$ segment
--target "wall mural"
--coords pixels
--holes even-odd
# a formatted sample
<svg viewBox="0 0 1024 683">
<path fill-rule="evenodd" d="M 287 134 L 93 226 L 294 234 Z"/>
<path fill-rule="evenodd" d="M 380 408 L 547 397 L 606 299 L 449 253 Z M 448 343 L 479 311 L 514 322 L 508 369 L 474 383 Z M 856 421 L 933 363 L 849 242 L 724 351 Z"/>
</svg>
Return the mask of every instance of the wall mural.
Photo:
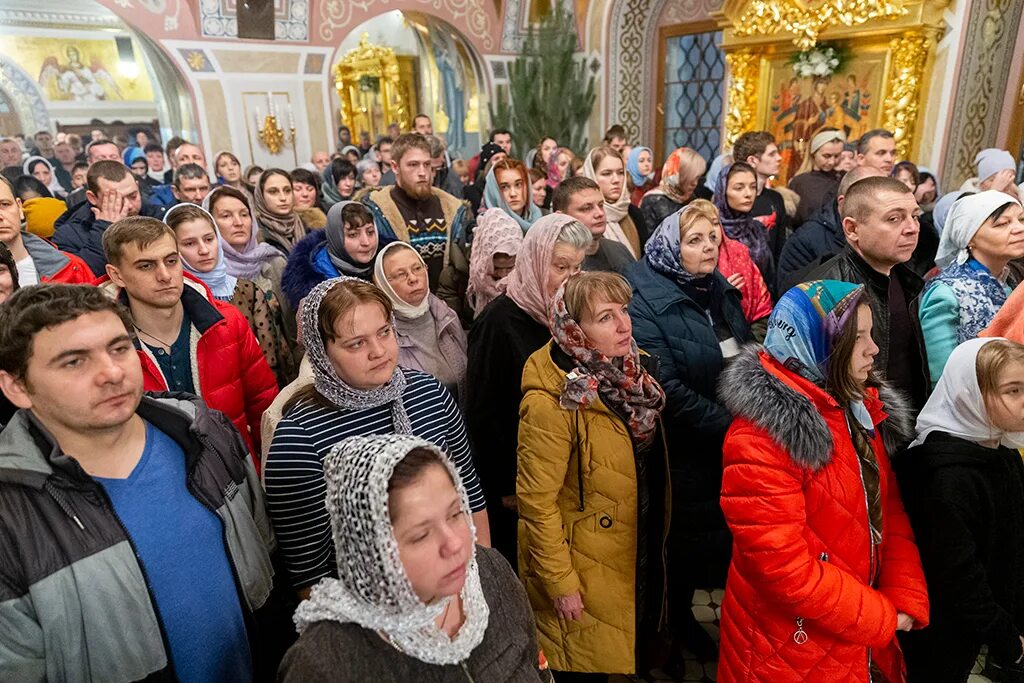
<svg viewBox="0 0 1024 683">
<path fill-rule="evenodd" d="M 52 101 L 96 102 L 103 101 L 153 101 L 154 96 L 147 72 L 136 62 L 130 63 L 126 69 L 121 68 L 117 46 L 113 38 L 102 40 L 80 39 L 75 40 L 31 37 L 1 37 L 0 50 L 33 76 L 45 98 Z"/>
</svg>

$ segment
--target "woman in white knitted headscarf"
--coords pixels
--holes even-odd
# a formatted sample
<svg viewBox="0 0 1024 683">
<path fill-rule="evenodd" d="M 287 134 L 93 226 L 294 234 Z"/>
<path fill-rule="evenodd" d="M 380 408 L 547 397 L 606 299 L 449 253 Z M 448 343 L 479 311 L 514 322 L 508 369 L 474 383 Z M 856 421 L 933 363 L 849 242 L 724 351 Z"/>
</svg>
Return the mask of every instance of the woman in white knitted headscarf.
<svg viewBox="0 0 1024 683">
<path fill-rule="evenodd" d="M 411 436 L 385 435 L 348 438 L 331 449 L 322 464 L 338 577 L 321 580 L 293 617 L 302 637 L 286 656 L 278 675 L 281 681 L 520 681 L 541 681 L 535 626 L 522 586 L 497 551 L 476 547 L 468 497 L 457 472 L 445 454 L 428 441 Z"/>
</svg>

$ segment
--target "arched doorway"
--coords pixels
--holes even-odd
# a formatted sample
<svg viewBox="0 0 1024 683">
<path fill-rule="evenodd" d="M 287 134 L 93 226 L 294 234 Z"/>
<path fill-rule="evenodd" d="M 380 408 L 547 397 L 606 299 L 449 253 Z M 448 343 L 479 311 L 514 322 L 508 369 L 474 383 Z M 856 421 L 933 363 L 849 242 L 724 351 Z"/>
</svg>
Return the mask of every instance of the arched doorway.
<svg viewBox="0 0 1024 683">
<path fill-rule="evenodd" d="M 435 133 L 445 138 L 452 152 L 466 156 L 472 155 L 479 148 L 487 130 L 486 89 L 482 59 L 470 42 L 451 24 L 432 15 L 420 12 L 395 10 L 380 14 L 355 27 L 340 44 L 333 58 L 333 64 L 338 64 L 350 51 L 358 48 L 360 40 L 365 33 L 370 44 L 392 49 L 397 58 L 410 109 L 407 113 L 406 125 L 411 124 L 413 116 L 420 112 L 431 117 Z M 353 130 L 353 138 L 358 141 L 359 130 Z M 340 102 L 335 98 L 334 109 L 338 112 Z"/>
</svg>

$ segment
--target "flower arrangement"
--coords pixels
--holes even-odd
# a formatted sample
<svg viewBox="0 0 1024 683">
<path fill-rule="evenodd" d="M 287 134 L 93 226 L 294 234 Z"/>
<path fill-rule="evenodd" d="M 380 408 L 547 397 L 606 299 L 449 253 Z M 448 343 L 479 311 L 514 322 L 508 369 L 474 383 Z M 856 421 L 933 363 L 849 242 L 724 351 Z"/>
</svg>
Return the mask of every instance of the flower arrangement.
<svg viewBox="0 0 1024 683">
<path fill-rule="evenodd" d="M 828 77 L 839 71 L 841 71 L 848 59 L 848 50 L 843 47 L 823 43 L 805 51 L 794 54 L 790 60 L 795 74 L 799 77 L 805 78 L 820 77 Z"/>
</svg>

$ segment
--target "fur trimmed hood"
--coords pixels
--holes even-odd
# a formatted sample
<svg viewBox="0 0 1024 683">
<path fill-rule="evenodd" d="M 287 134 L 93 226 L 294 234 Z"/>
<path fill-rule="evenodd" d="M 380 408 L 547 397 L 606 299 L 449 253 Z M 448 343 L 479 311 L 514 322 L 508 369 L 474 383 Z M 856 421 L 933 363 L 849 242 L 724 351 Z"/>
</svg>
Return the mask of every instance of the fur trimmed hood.
<svg viewBox="0 0 1024 683">
<path fill-rule="evenodd" d="M 838 406 L 826 393 L 803 378 L 790 374 L 777 365 L 778 370 L 766 366 L 760 357 L 761 345 L 749 344 L 721 375 L 718 391 L 721 402 L 733 416 L 744 418 L 765 431 L 789 454 L 795 464 L 817 471 L 832 461 L 833 438 L 825 420 L 819 411 L 818 405 Z M 878 389 L 878 398 L 869 395 L 866 404 L 877 427 L 881 432 L 889 457 L 906 446 L 914 437 L 912 409 L 908 400 L 899 392 L 883 383 Z"/>
</svg>

